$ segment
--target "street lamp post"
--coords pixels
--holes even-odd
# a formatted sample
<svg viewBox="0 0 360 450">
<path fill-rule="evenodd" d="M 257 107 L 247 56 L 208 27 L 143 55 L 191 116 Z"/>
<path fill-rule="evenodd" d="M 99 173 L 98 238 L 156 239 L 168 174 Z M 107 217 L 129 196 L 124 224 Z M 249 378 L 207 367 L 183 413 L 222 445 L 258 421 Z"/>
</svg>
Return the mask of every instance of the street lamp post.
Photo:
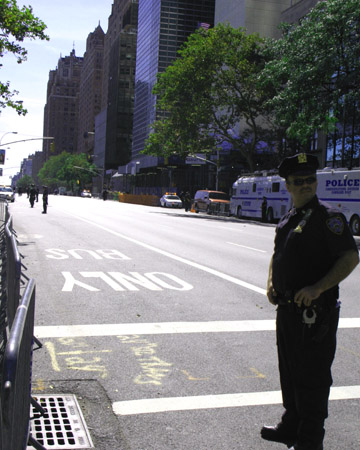
<svg viewBox="0 0 360 450">
<path fill-rule="evenodd" d="M 3 139 L 5 135 L 10 134 L 17 134 L 19 133 L 15 131 L 12 131 L 4 133 L 0 139 L 0 146 L 2 142 L 2 138 Z"/>
<path fill-rule="evenodd" d="M 8 145 L 17 143 L 30 141 L 37 140 L 53 140 L 56 138 L 52 137 L 48 137 L 42 136 L 44 137 L 34 138 L 33 138 L 18 140 L 4 143 L 3 145 Z M 0 141 L 0 145 L 1 143 L 2 138 Z M 7 134 L 6 132 L 5 134 Z M 17 134 L 16 132 L 15 134 Z"/>
<path fill-rule="evenodd" d="M 212 161 L 205 158 L 199 157 L 198 155 L 190 154 L 188 155 L 191 157 L 204 161 L 208 163 L 216 166 L 216 190 L 218 190 L 218 186 L 219 170 L 219 151 L 217 151 L 217 163 L 215 163 Z"/>
<path fill-rule="evenodd" d="M 105 169 L 103 168 L 89 169 L 74 165 L 73 168 L 82 170 L 86 171 L 95 175 L 95 177 L 100 176 L 101 178 L 101 189 L 100 194 L 102 193 L 104 186 L 104 175 Z"/>
</svg>

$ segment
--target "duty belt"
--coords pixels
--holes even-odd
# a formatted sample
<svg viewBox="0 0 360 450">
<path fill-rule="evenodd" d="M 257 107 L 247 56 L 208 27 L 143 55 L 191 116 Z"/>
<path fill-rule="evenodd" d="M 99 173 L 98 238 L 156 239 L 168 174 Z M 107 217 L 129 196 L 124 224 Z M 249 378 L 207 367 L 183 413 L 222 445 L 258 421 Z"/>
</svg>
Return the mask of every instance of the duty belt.
<svg viewBox="0 0 360 450">
<path fill-rule="evenodd" d="M 277 304 L 281 306 L 287 306 L 293 304 L 294 304 L 294 292 L 292 291 L 286 291 L 285 294 L 278 294 L 276 298 Z"/>
</svg>

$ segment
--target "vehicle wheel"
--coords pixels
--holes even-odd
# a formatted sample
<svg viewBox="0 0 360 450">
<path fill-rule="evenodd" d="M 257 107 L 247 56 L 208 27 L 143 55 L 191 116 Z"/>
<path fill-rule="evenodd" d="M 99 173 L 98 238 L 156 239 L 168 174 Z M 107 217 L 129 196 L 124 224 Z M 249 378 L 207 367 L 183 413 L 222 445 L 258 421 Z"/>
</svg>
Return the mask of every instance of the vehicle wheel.
<svg viewBox="0 0 360 450">
<path fill-rule="evenodd" d="M 207 208 L 207 211 L 206 211 L 208 215 L 211 215 L 212 213 L 211 206 L 210 204 Z"/>
<path fill-rule="evenodd" d="M 270 207 L 267 212 L 267 222 L 269 223 L 273 223 L 274 219 L 273 209 Z"/>
<path fill-rule="evenodd" d="M 350 221 L 350 228 L 353 235 L 359 235 L 360 233 L 360 219 L 358 215 L 353 215 Z"/>
<path fill-rule="evenodd" d="M 243 208 L 239 207 L 237 209 L 237 216 L 240 220 L 242 217 L 242 209 Z"/>
</svg>

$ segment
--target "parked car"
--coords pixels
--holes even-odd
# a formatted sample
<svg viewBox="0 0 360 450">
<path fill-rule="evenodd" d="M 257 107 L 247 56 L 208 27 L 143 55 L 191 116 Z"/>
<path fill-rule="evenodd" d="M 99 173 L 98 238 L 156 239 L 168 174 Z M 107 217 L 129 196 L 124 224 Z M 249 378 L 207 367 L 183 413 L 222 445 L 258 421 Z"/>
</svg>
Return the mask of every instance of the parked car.
<svg viewBox="0 0 360 450">
<path fill-rule="evenodd" d="M 8 201 L 13 202 L 15 201 L 15 194 L 13 190 L 10 186 L 0 186 L 0 198 L 4 199 Z"/>
<path fill-rule="evenodd" d="M 164 194 L 160 199 L 160 206 L 163 207 L 178 208 L 182 208 L 182 202 L 180 198 L 180 197 L 175 194 Z"/>
<path fill-rule="evenodd" d="M 205 190 L 198 190 L 195 195 L 193 204 L 195 212 L 197 213 L 201 211 L 209 214 L 216 213 L 223 213 L 229 215 L 230 209 L 230 199 L 229 195 L 224 192 L 219 191 Z"/>
<path fill-rule="evenodd" d="M 59 193 L 59 195 L 67 195 L 67 191 L 66 187 L 59 187 L 58 191 Z"/>
<path fill-rule="evenodd" d="M 81 197 L 86 197 L 91 198 L 92 196 L 92 195 L 90 191 L 91 190 L 88 190 L 84 189 L 81 193 Z"/>
</svg>

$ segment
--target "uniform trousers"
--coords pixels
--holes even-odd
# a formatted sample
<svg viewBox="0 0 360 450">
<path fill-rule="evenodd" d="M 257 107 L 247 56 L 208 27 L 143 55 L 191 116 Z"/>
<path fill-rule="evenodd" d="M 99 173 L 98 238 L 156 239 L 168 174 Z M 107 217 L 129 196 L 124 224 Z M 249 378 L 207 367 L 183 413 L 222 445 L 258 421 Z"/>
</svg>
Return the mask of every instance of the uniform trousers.
<svg viewBox="0 0 360 450">
<path fill-rule="evenodd" d="M 322 442 L 325 434 L 324 423 L 328 415 L 328 400 L 330 389 L 332 383 L 331 366 L 334 359 L 336 348 L 336 336 L 339 317 L 339 307 L 333 306 L 317 314 L 316 323 L 310 326 L 303 323 L 303 310 L 293 303 L 289 305 L 278 306 L 276 323 L 277 327 L 277 343 L 279 364 L 280 380 L 283 400 L 284 412 L 281 423 L 287 431 L 297 437 L 297 443 L 315 445 Z"/>
</svg>

